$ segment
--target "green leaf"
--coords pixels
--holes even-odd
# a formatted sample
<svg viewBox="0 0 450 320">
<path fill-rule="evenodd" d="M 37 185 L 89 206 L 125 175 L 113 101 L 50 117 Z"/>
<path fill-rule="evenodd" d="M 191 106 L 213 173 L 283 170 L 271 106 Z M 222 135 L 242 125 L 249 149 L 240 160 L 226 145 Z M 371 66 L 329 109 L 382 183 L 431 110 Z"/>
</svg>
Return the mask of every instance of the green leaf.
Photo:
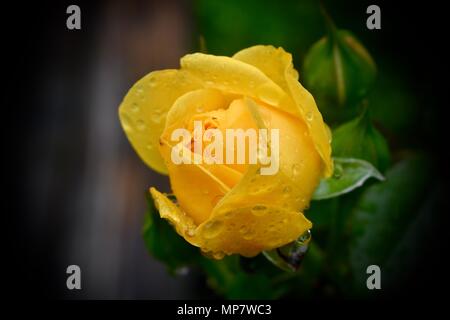
<svg viewBox="0 0 450 320">
<path fill-rule="evenodd" d="M 273 285 L 269 276 L 261 272 L 248 273 L 244 271 L 240 262 L 240 257 L 236 255 L 226 257 L 221 260 L 216 260 L 203 258 L 200 262 L 208 277 L 208 283 L 213 289 L 224 296 L 229 299 L 272 299 L 280 297 L 287 289 L 286 285 Z"/>
<path fill-rule="evenodd" d="M 390 155 L 388 145 L 384 138 L 373 125 L 370 119 L 368 108 L 365 108 L 362 114 L 357 118 L 342 125 L 333 131 L 333 136 L 332 145 L 333 155 L 339 157 L 356 158 L 365 160 L 371 163 L 383 173 L 388 167 L 390 163 Z"/>
<path fill-rule="evenodd" d="M 147 194 L 148 209 L 145 218 L 143 229 L 143 237 L 147 248 L 150 254 L 159 260 L 165 263 L 171 273 L 173 273 L 178 269 L 192 264 L 201 257 L 199 249 L 191 245 L 178 235 L 170 224 L 164 219 L 160 218 L 158 211 L 155 206 L 153 200 L 149 194 Z"/>
<path fill-rule="evenodd" d="M 361 187 L 369 178 L 375 178 L 381 181 L 385 179 L 383 176 L 375 167 L 365 160 L 349 158 L 334 158 L 335 167 L 333 176 L 329 178 L 321 180 L 312 197 L 313 200 L 319 200 L 333 198 L 350 192 L 357 188 Z"/>
<path fill-rule="evenodd" d="M 350 222 L 352 227 L 350 250 L 350 258 L 356 287 L 365 289 L 367 276 L 366 271 L 367 266 L 374 264 L 380 266 L 383 274 L 382 280 L 385 286 L 387 279 L 398 278 L 393 275 L 394 265 L 400 266 L 397 262 L 405 259 L 399 259 L 400 254 L 405 251 L 405 244 L 411 241 L 406 238 L 419 239 L 424 229 L 417 224 L 417 220 L 420 216 L 421 208 L 429 188 L 430 170 L 427 158 L 416 156 L 398 163 L 386 173 L 386 182 L 370 186 L 364 193 L 357 204 L 353 212 L 353 217 Z M 413 256 L 418 254 L 417 247 L 410 250 Z M 413 230 L 415 235 L 410 236 Z"/>
</svg>

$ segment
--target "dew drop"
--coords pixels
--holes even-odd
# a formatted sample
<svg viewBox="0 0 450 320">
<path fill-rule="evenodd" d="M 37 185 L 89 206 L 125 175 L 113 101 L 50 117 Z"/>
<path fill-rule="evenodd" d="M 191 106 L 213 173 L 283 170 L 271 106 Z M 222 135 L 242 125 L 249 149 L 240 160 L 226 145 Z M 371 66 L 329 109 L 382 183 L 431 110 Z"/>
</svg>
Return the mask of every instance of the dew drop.
<svg viewBox="0 0 450 320">
<path fill-rule="evenodd" d="M 264 205 L 256 205 L 252 207 L 251 211 L 253 215 L 258 216 L 262 216 L 266 214 L 267 214 L 267 207 Z"/>
<path fill-rule="evenodd" d="M 292 191 L 292 188 L 289 186 L 285 186 L 282 191 L 282 192 L 285 196 L 289 196 Z"/>
<path fill-rule="evenodd" d="M 233 213 L 232 211 L 228 211 L 224 213 L 223 216 L 225 219 L 229 219 L 232 215 Z M 235 224 L 233 223 L 232 223 L 233 225 Z"/>
<path fill-rule="evenodd" d="M 343 167 L 339 164 L 337 164 L 334 169 L 333 176 L 333 178 L 338 179 L 340 179 L 342 177 L 343 173 Z"/>
<path fill-rule="evenodd" d="M 240 234 L 241 234 L 243 239 L 247 240 L 251 240 L 254 236 L 254 232 L 247 226 L 246 225 L 242 225 L 239 229 Z"/>
<path fill-rule="evenodd" d="M 161 121 L 162 115 L 160 111 L 158 110 L 157 110 L 152 113 L 151 118 L 152 122 L 157 123 L 159 123 Z"/>
<path fill-rule="evenodd" d="M 134 113 L 140 112 L 139 111 L 140 109 L 138 104 L 135 102 L 136 103 L 132 103 L 131 107 L 131 111 Z"/>
<path fill-rule="evenodd" d="M 312 112 L 310 111 L 309 110 L 306 114 L 306 120 L 310 122 L 313 120 L 314 116 Z"/>
<path fill-rule="evenodd" d="M 223 223 L 219 220 L 215 220 L 205 224 L 203 231 L 203 236 L 207 239 L 211 239 L 217 237 L 223 230 Z"/>
<path fill-rule="evenodd" d="M 144 121 L 143 120 L 139 120 L 136 122 L 136 126 L 139 131 L 144 131 L 146 129 L 146 125 Z"/>
<path fill-rule="evenodd" d="M 136 89 L 136 93 L 138 96 L 142 96 L 144 91 L 140 85 L 139 86 L 138 85 Z"/>
<path fill-rule="evenodd" d="M 243 239 L 248 240 L 250 240 L 254 238 L 254 236 L 253 232 L 249 231 L 247 233 L 243 234 Z"/>
<path fill-rule="evenodd" d="M 248 232 L 249 228 L 247 226 L 243 225 L 239 228 L 239 232 L 242 234 L 246 234 Z"/>
<path fill-rule="evenodd" d="M 195 230 L 191 228 L 188 228 L 185 232 L 185 234 L 189 237 L 193 237 L 195 234 Z"/>
<path fill-rule="evenodd" d="M 203 189 L 202 192 L 203 195 L 208 195 L 209 194 L 209 190 L 207 189 Z"/>
<path fill-rule="evenodd" d="M 222 259 L 223 257 L 224 259 L 225 254 L 222 252 L 216 252 L 212 254 L 213 258 L 214 258 L 218 260 Z"/>
<path fill-rule="evenodd" d="M 156 79 L 152 78 L 148 81 L 148 87 L 152 88 L 156 87 Z"/>
<path fill-rule="evenodd" d="M 298 163 L 297 164 L 293 164 L 292 167 L 292 173 L 294 176 L 298 176 L 300 173 L 302 166 L 302 164 Z"/>
<path fill-rule="evenodd" d="M 305 244 L 309 243 L 309 242 L 311 239 L 311 232 L 312 231 L 308 230 L 302 234 L 298 239 L 298 241 L 299 241 Z"/>
<path fill-rule="evenodd" d="M 146 147 L 146 149 L 150 151 L 151 150 L 153 149 L 153 145 L 151 144 L 147 144 Z"/>
</svg>

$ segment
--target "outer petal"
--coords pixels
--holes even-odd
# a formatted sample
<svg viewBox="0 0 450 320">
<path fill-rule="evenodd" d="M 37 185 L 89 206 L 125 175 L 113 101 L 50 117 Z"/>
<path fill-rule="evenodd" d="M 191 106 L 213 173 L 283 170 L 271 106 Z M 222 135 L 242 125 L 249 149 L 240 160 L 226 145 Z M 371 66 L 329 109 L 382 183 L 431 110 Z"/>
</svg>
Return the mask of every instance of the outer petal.
<svg viewBox="0 0 450 320">
<path fill-rule="evenodd" d="M 196 226 L 191 218 L 190 218 L 182 212 L 178 206 L 177 206 L 169 199 L 163 194 L 158 191 L 154 187 L 150 188 L 150 192 L 154 200 L 156 206 L 159 212 L 161 218 L 167 219 L 174 227 L 178 234 L 182 236 L 189 242 L 195 245 L 195 242 L 192 237 L 195 233 Z"/>
<path fill-rule="evenodd" d="M 320 157 L 314 150 L 314 146 L 311 140 L 306 134 L 308 129 L 302 121 L 295 117 L 269 106 L 256 106 L 254 102 L 248 99 L 249 104 L 253 103 L 252 112 L 258 112 L 257 118 L 262 118 L 257 124 L 266 123 L 272 128 L 280 128 L 280 169 L 276 175 L 261 175 L 258 166 L 250 166 L 247 172 L 241 180 L 215 207 L 211 217 L 198 228 L 196 235 L 200 245 L 204 250 L 215 252 L 221 251 L 226 254 L 237 253 L 247 256 L 257 255 L 262 250 L 267 250 L 275 248 L 292 241 L 311 227 L 311 223 L 305 218 L 301 212 L 307 205 L 312 193 L 316 187 L 320 177 L 321 167 Z"/>
<path fill-rule="evenodd" d="M 221 211 L 216 213 L 213 218 L 204 223 L 197 229 L 196 238 L 203 251 L 222 254 L 232 254 L 237 253 L 249 257 L 255 256 L 264 250 L 268 250 L 273 249 L 295 240 L 303 233 L 312 227 L 311 222 L 306 219 L 302 213 L 289 210 L 262 203 L 252 204 L 246 207 L 242 201 L 238 200 L 237 205 L 222 207 Z M 231 205 L 230 198 L 227 205 Z"/>
<path fill-rule="evenodd" d="M 286 92 L 290 95 L 292 101 L 285 101 L 281 108 L 302 118 L 308 126 L 310 134 L 314 142 L 317 151 L 320 155 L 325 165 L 325 176 L 331 176 L 333 169 L 333 165 L 331 157 L 331 149 L 329 133 L 325 125 L 321 114 L 311 94 L 302 86 L 298 80 L 298 73 L 294 68 L 292 62 L 292 56 L 281 48 L 276 48 L 272 46 L 257 45 L 240 51 L 233 56 L 233 58 L 251 65 L 255 66 L 271 79 Z M 296 107 L 293 113 L 291 105 L 293 102 Z"/>
<path fill-rule="evenodd" d="M 200 79 L 205 87 L 218 89 L 222 91 L 252 97 L 272 105 L 277 106 L 288 96 L 283 90 L 261 71 L 255 67 L 232 58 L 223 56 L 216 56 L 199 53 L 185 55 L 181 60 L 181 67 Z"/>
<path fill-rule="evenodd" d="M 143 161 L 153 169 L 160 173 L 167 174 L 167 170 L 157 147 L 159 138 L 165 126 L 165 121 L 167 113 L 177 98 L 187 92 L 197 89 L 201 87 L 201 83 L 185 71 L 175 70 L 164 70 L 152 72 L 141 79 L 131 88 L 125 97 L 119 109 L 119 115 L 122 126 L 130 142 Z"/>
</svg>

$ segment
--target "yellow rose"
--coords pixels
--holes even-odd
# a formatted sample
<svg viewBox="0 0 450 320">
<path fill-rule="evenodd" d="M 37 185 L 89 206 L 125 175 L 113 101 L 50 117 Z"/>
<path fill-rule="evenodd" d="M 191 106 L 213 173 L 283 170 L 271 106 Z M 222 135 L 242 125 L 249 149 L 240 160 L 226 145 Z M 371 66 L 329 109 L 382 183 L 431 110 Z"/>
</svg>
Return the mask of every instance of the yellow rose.
<svg viewBox="0 0 450 320">
<path fill-rule="evenodd" d="M 218 258 L 228 254 L 238 254 L 249 256 L 284 245 L 296 239 L 313 225 L 305 218 L 302 212 L 307 206 L 320 178 L 330 176 L 333 170 L 329 129 L 325 124 L 312 96 L 298 81 L 298 73 L 293 67 L 291 55 L 282 49 L 269 46 L 255 46 L 240 51 L 232 57 L 216 56 L 199 53 L 189 54 L 181 58 L 181 69 L 152 72 L 137 82 L 129 91 L 119 109 L 121 123 L 131 144 L 145 163 L 160 173 L 169 175 L 172 189 L 177 201 L 177 205 L 154 188 L 150 190 L 162 218 L 168 219 L 180 235 L 187 241 Z M 194 120 L 201 120 L 205 128 L 212 127 L 222 132 L 230 128 L 243 129 L 254 128 L 279 129 L 279 171 L 272 175 L 261 175 L 261 164 L 176 164 L 170 159 L 174 143 L 169 140 L 174 129 L 185 128 L 192 133 Z"/>
</svg>

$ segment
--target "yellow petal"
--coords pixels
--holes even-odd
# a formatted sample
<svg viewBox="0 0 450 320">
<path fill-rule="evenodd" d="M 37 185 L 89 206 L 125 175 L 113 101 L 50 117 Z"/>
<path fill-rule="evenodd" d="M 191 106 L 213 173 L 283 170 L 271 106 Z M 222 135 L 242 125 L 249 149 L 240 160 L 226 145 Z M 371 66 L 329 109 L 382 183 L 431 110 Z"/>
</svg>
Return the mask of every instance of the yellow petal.
<svg viewBox="0 0 450 320">
<path fill-rule="evenodd" d="M 215 207 L 211 217 L 199 226 L 196 233 L 199 243 L 203 250 L 228 254 L 236 253 L 247 256 L 253 256 L 264 250 L 268 250 L 281 246 L 294 240 L 311 227 L 311 223 L 305 218 L 301 212 L 308 204 L 310 198 L 318 183 L 322 169 L 322 165 L 318 153 L 314 151 L 314 145 L 308 135 L 308 128 L 303 121 L 276 108 L 255 103 L 254 109 L 258 112 L 261 119 L 258 123 L 265 123 L 270 129 L 280 129 L 280 169 L 276 175 L 261 175 L 259 166 L 253 164 L 240 181 Z"/>
<path fill-rule="evenodd" d="M 220 108 L 224 108 L 228 105 L 229 101 L 228 97 L 223 95 L 220 91 L 212 89 L 200 89 L 186 93 L 177 99 L 168 113 L 167 116 L 165 128 L 171 127 L 178 128 L 187 128 L 189 122 L 193 115 L 210 111 L 215 110 Z"/>
<path fill-rule="evenodd" d="M 174 164 L 170 158 L 172 149 L 170 145 L 163 144 L 160 148 L 162 155 L 167 161 L 166 163 L 168 168 L 172 190 L 176 196 L 182 210 L 198 225 L 209 218 L 213 210 L 216 205 L 230 189 L 229 185 L 235 185 L 243 175 L 224 165 L 184 164 Z"/>
<path fill-rule="evenodd" d="M 302 86 L 298 80 L 298 73 L 294 68 L 292 62 L 292 56 L 281 48 L 276 48 L 272 46 L 266 46 L 258 45 L 240 51 L 233 56 L 233 58 L 254 66 L 260 70 L 277 84 L 281 88 L 291 96 L 291 101 L 286 100 L 281 104 L 281 108 L 302 118 L 308 126 L 310 135 L 315 145 L 316 150 L 320 155 L 325 165 L 325 176 L 331 176 L 333 169 L 333 165 L 331 157 L 331 148 L 329 136 L 321 114 L 311 94 Z M 292 100 L 297 108 L 293 113 Z"/>
<path fill-rule="evenodd" d="M 159 138 L 165 126 L 165 122 L 167 113 L 177 98 L 189 91 L 200 88 L 201 84 L 187 72 L 178 70 L 165 70 L 152 72 L 141 79 L 131 88 L 125 97 L 119 109 L 119 115 L 122 126 L 131 144 L 143 161 L 153 169 L 160 173 L 167 174 L 167 170 L 157 148 Z"/>
<path fill-rule="evenodd" d="M 188 128 L 193 115 L 200 112 L 206 112 L 226 107 L 228 103 L 227 97 L 222 95 L 219 91 L 211 89 L 201 89 L 187 93 L 178 99 L 174 104 L 167 117 L 167 125 L 161 137 L 162 143 L 159 148 L 168 169 L 172 189 L 182 210 L 186 212 L 193 220 L 197 225 L 209 218 L 215 206 L 220 200 L 240 179 L 243 174 L 223 164 L 216 164 L 212 165 L 202 164 L 176 164 L 171 160 L 172 148 L 179 142 L 173 142 L 170 140 L 173 130 L 181 128 Z M 193 158 L 193 153 L 189 150 L 185 150 L 189 157 Z"/>
<path fill-rule="evenodd" d="M 249 257 L 255 256 L 264 250 L 270 250 L 278 247 L 295 240 L 303 233 L 311 228 L 312 224 L 299 212 L 290 211 L 268 205 L 264 207 L 260 204 L 257 205 L 253 204 L 248 207 L 234 207 L 227 211 L 223 211 L 212 218 L 197 228 L 196 237 L 196 241 L 203 251 L 215 253 L 229 254 L 233 254 L 237 253 Z M 264 214 L 255 219 L 254 212 L 260 214 L 263 207 Z"/>
<path fill-rule="evenodd" d="M 185 55 L 181 60 L 181 65 L 182 69 L 189 71 L 195 76 L 202 80 L 203 85 L 208 88 L 214 88 L 226 92 L 252 97 L 272 105 L 278 105 L 287 96 L 284 91 L 260 70 L 251 65 L 229 57 L 221 56 L 216 56 L 199 53 Z"/>
<path fill-rule="evenodd" d="M 191 218 L 187 216 L 169 199 L 163 194 L 157 191 L 154 187 L 150 188 L 150 192 L 153 198 L 155 205 L 159 212 L 161 218 L 167 219 L 172 225 L 178 233 L 182 236 L 188 241 L 194 244 L 193 238 L 192 238 L 195 233 L 196 226 Z"/>
</svg>

